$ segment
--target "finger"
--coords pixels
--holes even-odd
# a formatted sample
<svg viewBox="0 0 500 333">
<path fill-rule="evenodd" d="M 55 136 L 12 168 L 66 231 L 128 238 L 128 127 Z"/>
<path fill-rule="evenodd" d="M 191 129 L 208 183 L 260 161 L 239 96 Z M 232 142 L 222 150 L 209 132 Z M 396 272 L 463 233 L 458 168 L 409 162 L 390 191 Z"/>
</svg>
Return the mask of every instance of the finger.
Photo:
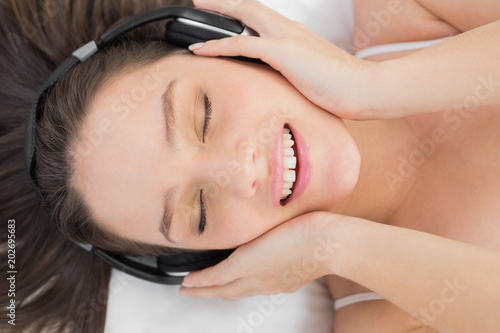
<svg viewBox="0 0 500 333">
<path fill-rule="evenodd" d="M 253 36 L 236 36 L 217 40 L 208 41 L 202 44 L 197 44 L 190 46 L 190 50 L 197 55 L 208 56 L 242 56 L 250 58 L 261 59 L 266 62 L 271 52 L 275 52 L 278 50 L 273 50 L 270 40 L 265 39 Z"/>
<path fill-rule="evenodd" d="M 220 263 L 214 266 L 204 269 L 200 271 L 193 272 L 184 277 L 182 285 L 189 287 L 203 287 L 218 286 L 225 285 L 239 278 L 241 275 L 236 273 L 234 268 L 224 260 Z"/>
<path fill-rule="evenodd" d="M 182 287 L 179 290 L 179 294 L 183 296 L 191 297 L 196 298 L 203 298 L 207 299 L 212 298 L 220 298 L 228 300 L 233 300 L 242 298 L 247 297 L 256 296 L 248 288 L 249 284 L 244 282 L 241 278 L 240 280 L 232 281 L 232 282 L 223 286 L 193 287 L 192 288 Z"/>
<path fill-rule="evenodd" d="M 256 31 L 261 35 L 266 34 L 275 30 L 278 24 L 283 24 L 289 20 L 272 9 L 254 0 L 193 0 L 194 3 L 197 8 L 217 12 L 221 14 L 226 15 L 239 20 Z"/>
</svg>

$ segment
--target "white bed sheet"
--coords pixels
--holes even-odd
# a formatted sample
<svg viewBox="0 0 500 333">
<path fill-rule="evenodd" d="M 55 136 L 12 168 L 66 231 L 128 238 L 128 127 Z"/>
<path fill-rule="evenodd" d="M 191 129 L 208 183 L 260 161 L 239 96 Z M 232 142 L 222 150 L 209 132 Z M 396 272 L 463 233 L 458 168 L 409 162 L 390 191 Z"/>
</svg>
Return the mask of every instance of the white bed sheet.
<svg viewBox="0 0 500 333">
<path fill-rule="evenodd" d="M 186 298 L 177 294 L 179 286 L 170 286 L 160 285 L 137 279 L 113 269 L 111 279 L 105 333 L 154 333 L 158 332 L 185 333 L 192 332 L 215 333 L 274 333 L 278 332 L 297 333 L 324 333 L 331 332 L 333 321 L 333 304 L 324 279 L 320 279 L 307 284 L 293 294 L 281 294 L 277 296 L 260 296 L 233 301 L 214 299 L 207 300 Z M 352 0 L 259 0 L 263 3 L 292 19 L 305 23 L 323 37 L 350 52 L 352 51 L 353 17 Z"/>
</svg>

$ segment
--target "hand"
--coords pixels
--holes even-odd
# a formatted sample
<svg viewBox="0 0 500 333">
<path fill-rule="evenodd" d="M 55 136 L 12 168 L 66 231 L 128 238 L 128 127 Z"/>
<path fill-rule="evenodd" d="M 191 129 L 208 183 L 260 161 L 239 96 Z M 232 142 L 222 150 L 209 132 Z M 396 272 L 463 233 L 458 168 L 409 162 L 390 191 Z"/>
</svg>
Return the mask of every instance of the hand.
<svg viewBox="0 0 500 333">
<path fill-rule="evenodd" d="M 361 107 L 361 99 L 371 88 L 364 88 L 374 81 L 369 79 L 371 70 L 376 64 L 361 60 L 342 50 L 319 36 L 302 23 L 290 20 L 267 7 L 254 0 L 194 0 L 194 4 L 199 8 L 224 14 L 238 19 L 257 32 L 260 37 L 250 36 L 237 36 L 194 45 L 190 48 L 196 55 L 211 56 L 242 56 L 260 59 L 278 71 L 305 96 L 320 107 L 342 118 L 359 119 L 369 119 L 373 118 L 369 109 Z"/>
<path fill-rule="evenodd" d="M 337 219 L 337 215 L 324 212 L 315 212 L 300 216 L 284 223 L 264 234 L 258 238 L 237 248 L 227 259 L 216 265 L 200 271 L 192 273 L 185 277 L 183 285 L 191 285 L 192 287 L 181 287 L 180 294 L 191 297 L 235 299 L 257 295 L 274 295 L 282 292 L 289 293 L 294 292 L 303 285 L 322 276 L 335 273 L 328 267 L 335 266 L 334 261 L 337 244 L 331 227 Z"/>
</svg>

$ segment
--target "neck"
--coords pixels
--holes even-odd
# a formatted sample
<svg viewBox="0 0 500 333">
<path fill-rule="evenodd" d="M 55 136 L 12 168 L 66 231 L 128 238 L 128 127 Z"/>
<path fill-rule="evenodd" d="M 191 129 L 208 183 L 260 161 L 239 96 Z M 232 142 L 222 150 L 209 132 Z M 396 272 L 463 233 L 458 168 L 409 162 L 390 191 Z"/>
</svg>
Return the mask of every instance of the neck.
<svg viewBox="0 0 500 333">
<path fill-rule="evenodd" d="M 401 206 L 405 199 L 411 192 L 418 175 L 417 169 L 408 164 L 409 158 L 416 148 L 415 142 L 426 135 L 427 127 L 421 118 L 412 118 L 371 121 L 355 121 L 343 120 L 354 139 L 361 155 L 361 165 L 358 183 L 352 193 L 346 198 L 331 208 L 332 212 L 344 215 L 354 216 L 382 223 L 387 222 L 395 211 Z"/>
</svg>

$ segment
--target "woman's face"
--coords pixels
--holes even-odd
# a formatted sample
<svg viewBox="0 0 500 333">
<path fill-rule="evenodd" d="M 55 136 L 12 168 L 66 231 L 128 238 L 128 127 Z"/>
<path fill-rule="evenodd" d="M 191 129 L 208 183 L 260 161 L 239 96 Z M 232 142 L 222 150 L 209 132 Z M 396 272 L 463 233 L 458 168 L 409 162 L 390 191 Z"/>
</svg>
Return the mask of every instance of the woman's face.
<svg viewBox="0 0 500 333">
<path fill-rule="evenodd" d="M 110 232 L 133 241 L 179 248 L 200 249 L 215 249 L 232 248 L 247 242 L 284 222 L 307 212 L 329 209 L 349 194 L 357 182 L 360 160 L 356 145 L 341 120 L 312 104 L 279 74 L 267 67 L 232 60 L 198 57 L 187 54 L 179 54 L 164 58 L 153 65 L 123 74 L 110 80 L 98 93 L 82 128 L 81 137 L 76 147 L 76 169 L 75 186 L 82 194 L 98 224 Z M 292 143 L 282 134 L 285 126 L 290 129 L 294 139 L 293 154 L 298 160 L 295 182 L 291 182 L 293 161 L 292 151 L 286 147 Z M 292 186 L 292 196 L 281 202 L 282 188 Z M 206 226 L 200 225 L 202 211 L 206 216 Z M 168 221 L 169 227 L 164 226 L 163 220 Z M 291 177 L 286 183 L 283 177 Z"/>
</svg>

